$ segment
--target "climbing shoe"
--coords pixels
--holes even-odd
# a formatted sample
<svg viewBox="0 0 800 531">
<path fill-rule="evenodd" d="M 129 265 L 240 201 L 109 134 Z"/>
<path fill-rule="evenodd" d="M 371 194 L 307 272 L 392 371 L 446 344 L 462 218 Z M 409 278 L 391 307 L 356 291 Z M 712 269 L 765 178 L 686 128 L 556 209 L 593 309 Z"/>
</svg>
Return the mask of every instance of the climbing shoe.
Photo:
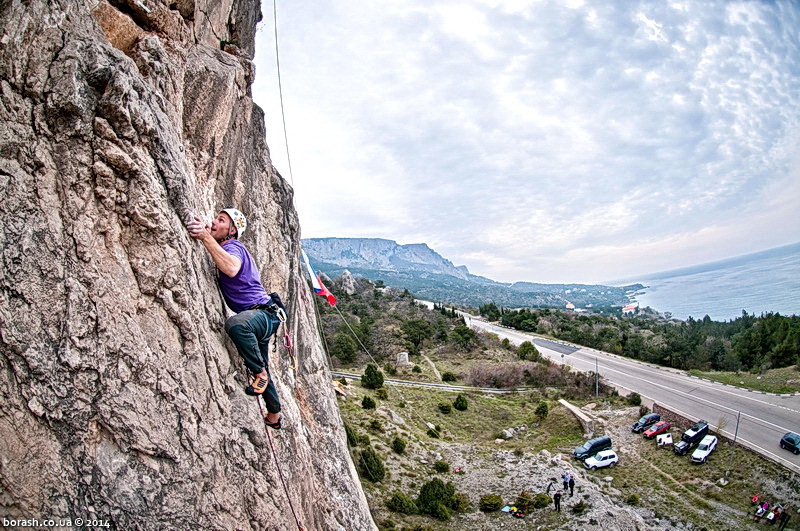
<svg viewBox="0 0 800 531">
<path fill-rule="evenodd" d="M 266 426 L 271 428 L 273 429 L 280 430 L 281 428 L 282 415 L 280 415 L 277 421 L 273 423 L 270 423 L 266 417 L 264 418 L 264 422 Z"/>
<path fill-rule="evenodd" d="M 254 382 L 244 390 L 246 394 L 252 396 L 258 396 L 264 393 L 266 389 L 269 382 L 269 378 L 264 378 L 257 376 Z"/>
</svg>

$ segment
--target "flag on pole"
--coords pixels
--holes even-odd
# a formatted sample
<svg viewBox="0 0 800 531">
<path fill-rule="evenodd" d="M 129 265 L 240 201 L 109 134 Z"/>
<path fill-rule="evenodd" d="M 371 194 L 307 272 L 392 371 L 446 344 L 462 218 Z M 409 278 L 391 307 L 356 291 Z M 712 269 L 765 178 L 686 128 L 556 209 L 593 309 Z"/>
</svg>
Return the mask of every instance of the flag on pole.
<svg viewBox="0 0 800 531">
<path fill-rule="evenodd" d="M 337 301 L 336 298 L 322 283 L 319 276 L 315 273 L 311 266 L 308 258 L 304 250 L 301 249 L 302 256 L 308 271 L 311 280 L 312 286 L 316 294 L 320 295 L 326 298 L 328 302 L 331 306 L 335 306 Z"/>
</svg>

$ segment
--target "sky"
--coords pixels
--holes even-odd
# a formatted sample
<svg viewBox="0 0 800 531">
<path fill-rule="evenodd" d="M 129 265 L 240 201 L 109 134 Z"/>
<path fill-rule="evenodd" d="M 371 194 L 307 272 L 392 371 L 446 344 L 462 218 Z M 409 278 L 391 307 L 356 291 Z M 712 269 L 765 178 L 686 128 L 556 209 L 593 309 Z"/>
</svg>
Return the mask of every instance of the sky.
<svg viewBox="0 0 800 531">
<path fill-rule="evenodd" d="M 498 281 L 599 283 L 723 259 L 800 241 L 800 1 L 674 1 L 386 0 L 277 2 L 278 55 L 291 173 L 287 159 L 276 60 L 273 2 L 265 0 L 256 38 L 254 101 L 264 109 L 271 161 L 293 187 L 303 237 L 386 238 L 402 244 L 424 243 L 456 265 Z"/>
</svg>

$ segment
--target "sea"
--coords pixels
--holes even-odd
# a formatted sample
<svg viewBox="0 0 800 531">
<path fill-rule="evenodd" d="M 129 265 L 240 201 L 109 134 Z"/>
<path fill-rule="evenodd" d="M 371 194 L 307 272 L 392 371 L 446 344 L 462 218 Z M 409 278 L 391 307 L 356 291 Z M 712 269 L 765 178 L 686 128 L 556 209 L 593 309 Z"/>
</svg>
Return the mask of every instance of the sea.
<svg viewBox="0 0 800 531">
<path fill-rule="evenodd" d="M 727 321 L 741 316 L 743 311 L 759 316 L 763 313 L 774 312 L 783 315 L 800 315 L 800 242 L 789 245 L 724 260 L 647 275 L 641 278 L 629 279 L 631 284 L 637 282 L 648 286 L 633 296 L 642 308 L 648 306 L 662 313 L 670 313 L 672 318 L 687 320 L 690 316 L 699 320 L 707 315 L 714 321 Z"/>
</svg>

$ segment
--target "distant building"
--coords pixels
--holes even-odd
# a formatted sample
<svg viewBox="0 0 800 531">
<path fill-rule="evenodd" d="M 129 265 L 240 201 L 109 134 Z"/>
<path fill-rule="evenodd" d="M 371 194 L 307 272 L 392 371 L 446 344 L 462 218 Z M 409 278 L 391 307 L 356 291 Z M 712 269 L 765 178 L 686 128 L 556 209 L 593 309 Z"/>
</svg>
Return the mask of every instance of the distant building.
<svg viewBox="0 0 800 531">
<path fill-rule="evenodd" d="M 632 303 L 622 308 L 622 314 L 632 313 L 636 312 L 639 306 L 638 302 L 634 303 Z"/>
<path fill-rule="evenodd" d="M 575 305 L 573 303 L 569 302 L 567 302 L 566 307 L 566 309 L 570 310 L 574 310 L 575 309 Z"/>
</svg>

